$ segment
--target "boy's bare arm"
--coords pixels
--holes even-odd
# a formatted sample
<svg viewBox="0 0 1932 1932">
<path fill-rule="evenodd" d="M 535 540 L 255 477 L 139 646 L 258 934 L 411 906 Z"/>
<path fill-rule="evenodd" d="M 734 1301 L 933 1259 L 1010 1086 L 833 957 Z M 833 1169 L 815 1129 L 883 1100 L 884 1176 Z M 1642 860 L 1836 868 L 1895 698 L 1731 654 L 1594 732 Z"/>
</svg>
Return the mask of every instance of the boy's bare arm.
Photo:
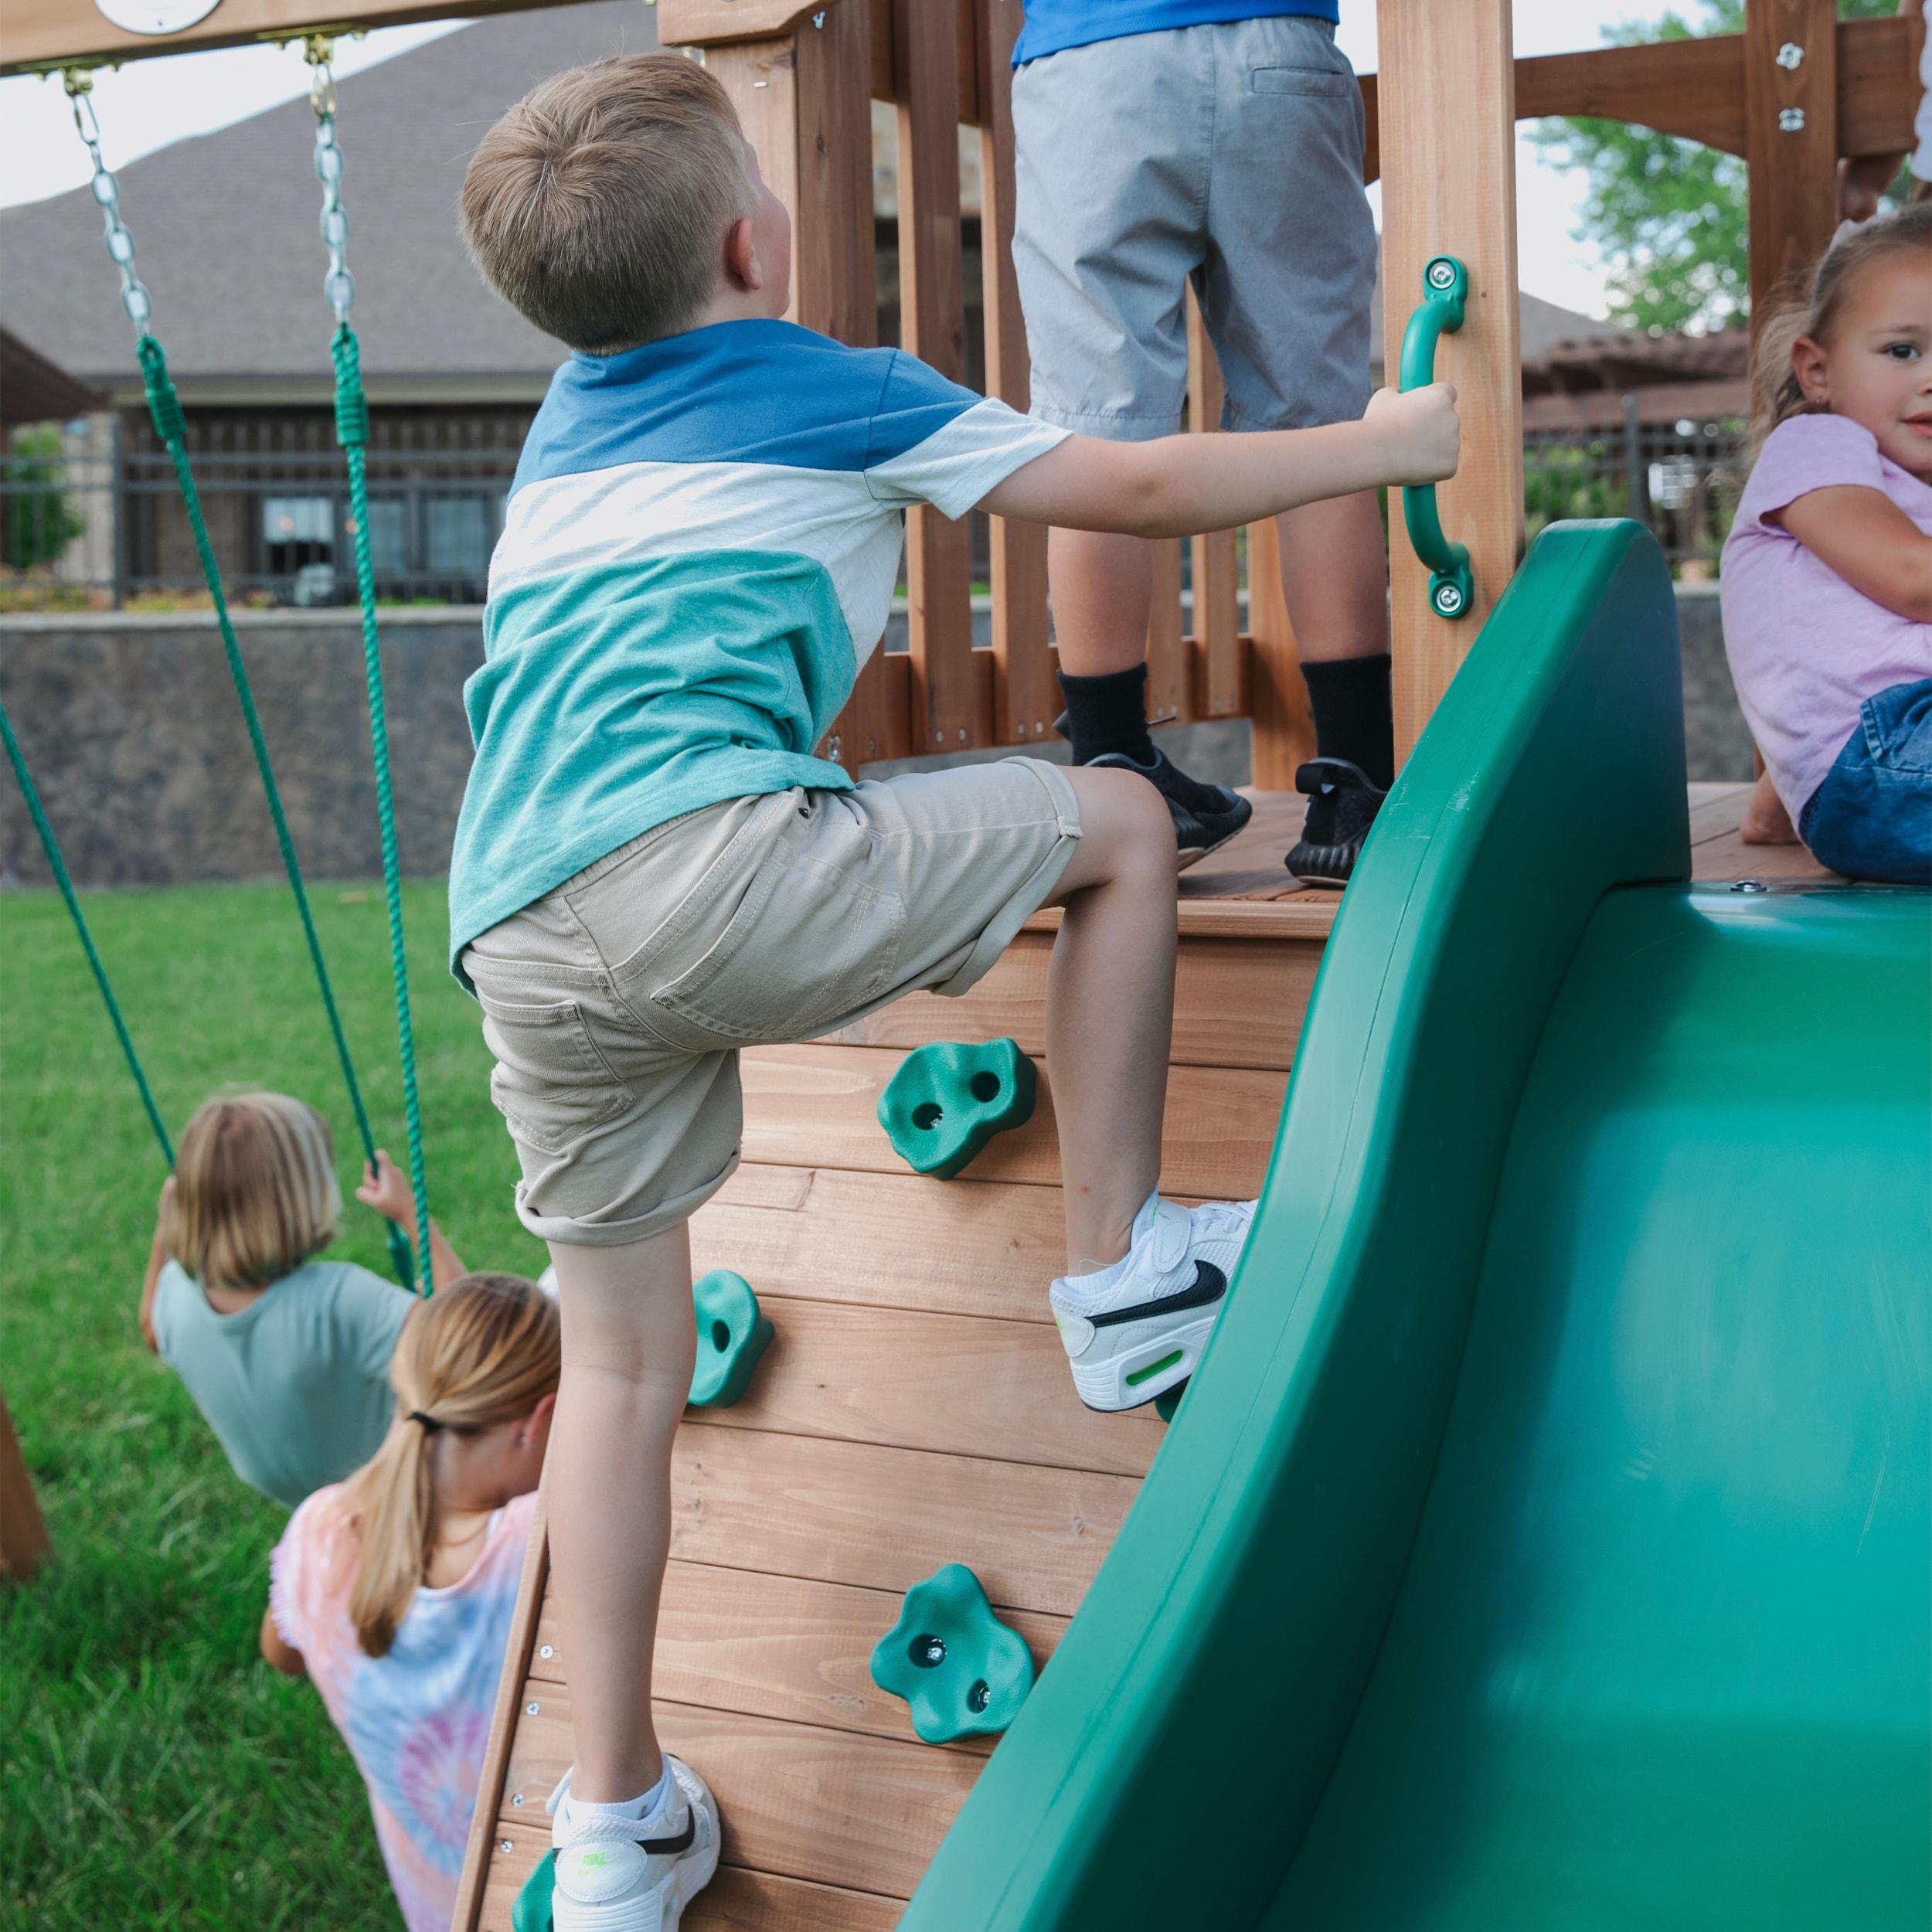
<svg viewBox="0 0 1932 1932">
<path fill-rule="evenodd" d="M 1453 387 L 1440 383 L 1404 393 L 1379 390 L 1361 420 L 1304 430 L 1225 435 L 1176 435 L 1135 444 L 1074 436 L 1010 474 L 977 506 L 993 514 L 1068 528 L 1154 537 L 1182 536 L 1231 528 L 1323 498 L 1345 496 L 1376 485 L 1426 484 L 1448 478 L 1457 467 L 1459 431 Z"/>
<path fill-rule="evenodd" d="M 1932 536 L 1928 536 L 1882 490 L 1859 485 L 1837 485 L 1810 491 L 1788 504 L 1777 516 L 1790 534 L 1853 588 L 1896 614 L 1922 624 L 1932 623 Z"/>
</svg>

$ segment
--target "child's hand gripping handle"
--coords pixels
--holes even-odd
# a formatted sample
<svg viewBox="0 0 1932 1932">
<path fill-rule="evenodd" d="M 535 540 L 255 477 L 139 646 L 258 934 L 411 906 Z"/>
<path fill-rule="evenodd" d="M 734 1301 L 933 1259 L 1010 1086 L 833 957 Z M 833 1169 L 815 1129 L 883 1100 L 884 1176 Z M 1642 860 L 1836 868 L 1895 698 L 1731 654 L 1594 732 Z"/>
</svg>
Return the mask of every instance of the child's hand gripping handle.
<svg viewBox="0 0 1932 1932">
<path fill-rule="evenodd" d="M 1464 318 L 1469 277 L 1464 264 L 1453 255 L 1440 254 L 1430 257 L 1423 270 L 1424 296 L 1405 328 L 1400 361 L 1399 388 L 1406 393 L 1434 382 L 1435 349 L 1440 333 L 1460 330 Z M 1404 488 L 1402 495 L 1404 517 L 1412 548 L 1431 573 L 1428 596 L 1437 615 L 1451 621 L 1464 616 L 1473 602 L 1473 584 L 1468 548 L 1445 537 L 1440 519 L 1434 484 Z"/>
</svg>

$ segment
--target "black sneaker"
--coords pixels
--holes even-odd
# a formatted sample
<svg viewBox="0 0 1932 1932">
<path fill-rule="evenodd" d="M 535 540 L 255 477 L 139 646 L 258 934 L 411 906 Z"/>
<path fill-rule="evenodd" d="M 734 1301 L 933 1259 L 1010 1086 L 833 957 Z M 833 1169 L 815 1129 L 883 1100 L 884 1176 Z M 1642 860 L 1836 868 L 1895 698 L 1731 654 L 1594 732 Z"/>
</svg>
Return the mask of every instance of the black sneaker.
<svg viewBox="0 0 1932 1932">
<path fill-rule="evenodd" d="M 1185 870 L 1230 841 L 1247 825 L 1252 815 L 1252 804 L 1229 787 L 1195 781 L 1175 767 L 1165 753 L 1156 748 L 1151 764 L 1142 764 L 1124 753 L 1106 753 L 1089 761 L 1091 768 L 1117 768 L 1136 772 L 1152 784 L 1166 801 L 1175 826 L 1178 850 L 1178 869 Z"/>
<path fill-rule="evenodd" d="M 1301 838 L 1286 855 L 1287 869 L 1306 885 L 1345 887 L 1360 854 L 1361 846 L 1387 794 L 1375 787 L 1359 766 L 1341 759 L 1318 758 L 1301 765 L 1295 774 L 1296 789 L 1309 798 Z"/>
</svg>

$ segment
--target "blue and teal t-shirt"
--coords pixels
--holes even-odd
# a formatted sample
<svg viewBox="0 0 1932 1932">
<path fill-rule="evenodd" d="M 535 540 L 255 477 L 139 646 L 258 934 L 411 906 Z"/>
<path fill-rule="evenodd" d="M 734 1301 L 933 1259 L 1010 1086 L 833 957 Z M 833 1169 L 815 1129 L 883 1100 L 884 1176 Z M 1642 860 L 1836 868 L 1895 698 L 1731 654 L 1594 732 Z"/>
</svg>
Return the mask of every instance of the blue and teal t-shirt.
<svg viewBox="0 0 1932 1932">
<path fill-rule="evenodd" d="M 846 774 L 813 754 L 884 628 L 899 566 L 904 507 L 922 501 L 955 518 L 1065 434 L 956 385 L 900 351 L 853 349 L 782 321 L 745 320 L 706 327 L 607 358 L 577 355 L 555 376 L 524 447 L 490 573 L 483 664 L 464 689 L 476 751 L 455 835 L 450 880 L 452 966 L 469 941 L 611 851 L 669 819 L 726 800 L 803 785 L 844 789 Z"/>
<path fill-rule="evenodd" d="M 1015 66 L 1067 49 L 1145 33 L 1263 17 L 1302 16 L 1338 22 L 1338 0 L 1026 0 L 1025 20 L 1012 58 Z"/>
</svg>

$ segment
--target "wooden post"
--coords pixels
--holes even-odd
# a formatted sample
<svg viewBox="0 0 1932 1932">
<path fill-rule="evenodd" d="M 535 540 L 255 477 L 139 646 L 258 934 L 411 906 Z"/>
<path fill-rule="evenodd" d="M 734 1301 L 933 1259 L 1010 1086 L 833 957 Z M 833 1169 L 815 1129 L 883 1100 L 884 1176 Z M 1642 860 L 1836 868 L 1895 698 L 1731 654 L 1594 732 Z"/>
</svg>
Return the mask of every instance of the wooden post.
<svg viewBox="0 0 1932 1932">
<path fill-rule="evenodd" d="M 49 1556 L 52 1547 L 4 1397 L 0 1396 L 0 1578 L 14 1584 L 26 1580 Z"/>
<path fill-rule="evenodd" d="M 1192 689 L 1194 714 L 1203 719 L 1239 716 L 1243 708 L 1242 664 L 1238 605 L 1239 566 L 1236 532 L 1230 529 L 1199 534 L 1191 539 L 1192 593 Z M 1192 284 L 1186 291 L 1189 354 L 1189 415 L 1190 431 L 1219 434 L 1224 391 L 1223 380 Z"/>
<path fill-rule="evenodd" d="M 1277 526 L 1272 519 L 1248 526 L 1249 625 L 1252 641 L 1249 665 L 1250 712 L 1252 718 L 1253 784 L 1263 790 L 1291 791 L 1298 766 L 1317 755 L 1312 713 L 1281 583 Z"/>
<path fill-rule="evenodd" d="M 1015 151 L 1010 88 L 1010 58 L 1022 21 L 1019 0 L 974 0 L 981 38 L 979 67 L 985 109 L 981 134 L 981 255 L 987 391 L 1024 413 L 1030 404 L 1030 364 L 1011 253 L 1015 209 Z M 995 742 L 1030 747 L 1046 743 L 1061 704 L 1048 634 L 1046 533 L 1043 526 L 989 518 Z"/>
<path fill-rule="evenodd" d="M 964 317 L 958 164 L 959 46 L 957 0 L 894 0 L 894 49 L 896 71 L 901 339 L 904 349 L 956 383 L 965 379 Z M 970 530 L 964 518 L 951 523 L 928 506 L 916 506 L 906 513 L 913 750 L 925 753 L 965 749 L 981 741 L 971 649 Z"/>
<path fill-rule="evenodd" d="M 1838 221 L 1837 32 L 1834 0 L 1747 0 L 1745 29 L 1745 150 L 1749 172 L 1749 268 L 1753 336 L 1784 284 L 1799 286 L 1829 243 Z"/>
<path fill-rule="evenodd" d="M 1472 610 L 1455 622 L 1435 617 L 1427 604 L 1427 574 L 1405 540 L 1398 503 L 1391 502 L 1393 682 L 1397 758 L 1406 756 L 1508 581 L 1521 555 L 1522 527 L 1522 403 L 1515 226 L 1514 87 L 1509 0 L 1469 0 L 1452 7 L 1433 0 L 1379 0 L 1379 124 L 1383 178 L 1386 367 L 1397 369 L 1403 332 L 1421 295 L 1423 266 L 1434 253 L 1451 252 L 1464 262 L 1471 281 L 1466 322 L 1460 334 L 1442 338 L 1437 374 L 1458 386 L 1463 429 L 1461 470 L 1438 493 L 1446 533 L 1469 546 L 1475 581 Z"/>
</svg>

